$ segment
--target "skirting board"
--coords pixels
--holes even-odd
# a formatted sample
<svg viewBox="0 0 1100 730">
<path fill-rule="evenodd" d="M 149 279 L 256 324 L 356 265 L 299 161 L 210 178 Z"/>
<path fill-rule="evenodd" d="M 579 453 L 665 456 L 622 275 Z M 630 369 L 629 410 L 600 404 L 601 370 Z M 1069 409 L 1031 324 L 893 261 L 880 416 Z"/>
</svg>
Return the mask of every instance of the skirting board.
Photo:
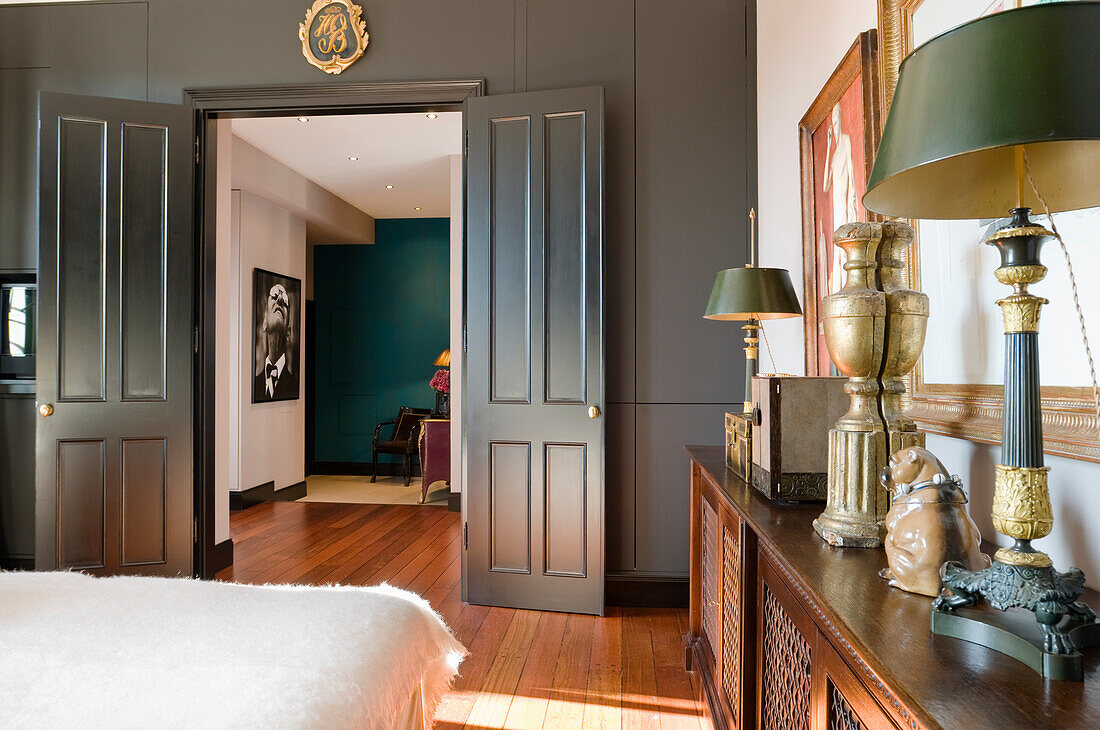
<svg viewBox="0 0 1100 730">
<path fill-rule="evenodd" d="M 224 569 L 233 565 L 233 543 L 232 539 L 227 539 L 219 543 L 215 544 L 212 553 L 210 554 L 211 564 L 208 568 L 208 574 L 212 576 Z"/>
<path fill-rule="evenodd" d="M 448 511 L 455 512 L 461 512 L 461 492 L 450 492 L 448 495 Z"/>
<path fill-rule="evenodd" d="M 230 510 L 239 511 L 263 502 L 280 501 L 294 501 L 307 495 L 307 485 L 304 481 L 276 490 L 272 481 L 246 490 L 230 490 Z"/>
<path fill-rule="evenodd" d="M 0 569 L 5 570 L 25 570 L 29 571 L 34 570 L 34 558 L 25 556 L 5 556 L 0 558 Z"/>
<path fill-rule="evenodd" d="M 633 607 L 687 608 L 689 604 L 689 585 L 687 577 L 678 577 L 635 575 L 627 574 L 610 574 L 605 577 L 605 601 L 608 606 Z"/>
<path fill-rule="evenodd" d="M 310 475 L 366 476 L 371 476 L 373 472 L 373 464 L 369 462 L 314 462 L 310 471 Z M 403 476 L 403 465 L 400 463 L 379 463 L 378 476 Z M 413 477 L 421 477 L 419 463 L 413 463 Z"/>
</svg>

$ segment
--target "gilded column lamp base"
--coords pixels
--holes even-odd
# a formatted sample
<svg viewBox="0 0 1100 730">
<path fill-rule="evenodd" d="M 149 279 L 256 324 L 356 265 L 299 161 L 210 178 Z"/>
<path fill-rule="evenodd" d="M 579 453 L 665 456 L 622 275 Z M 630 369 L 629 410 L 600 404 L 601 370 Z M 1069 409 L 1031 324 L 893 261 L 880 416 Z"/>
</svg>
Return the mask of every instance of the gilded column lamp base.
<svg viewBox="0 0 1100 730">
<path fill-rule="evenodd" d="M 813 522 L 814 531 L 828 544 L 835 547 L 875 548 L 882 546 L 886 533 L 885 518 L 889 508 L 889 495 L 879 480 L 881 470 L 888 462 L 888 440 L 898 442 L 897 449 L 925 445 L 925 434 L 916 432 L 888 435 L 883 430 L 858 432 L 831 429 L 828 436 L 829 457 L 826 508 Z"/>
</svg>

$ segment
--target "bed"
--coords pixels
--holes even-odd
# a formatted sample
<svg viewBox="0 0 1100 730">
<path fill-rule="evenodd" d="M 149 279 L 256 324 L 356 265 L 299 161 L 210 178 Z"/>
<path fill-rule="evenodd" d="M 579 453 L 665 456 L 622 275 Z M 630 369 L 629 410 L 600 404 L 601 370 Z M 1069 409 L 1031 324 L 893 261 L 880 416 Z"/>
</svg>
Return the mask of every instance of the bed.
<svg viewBox="0 0 1100 730">
<path fill-rule="evenodd" d="M 427 603 L 413 594 L 387 586 L 367 587 L 254 586 L 182 579 L 134 577 L 95 578 L 74 572 L 0 572 L 0 727 L 9 728 L 355 728 L 415 730 L 430 727 L 434 708 L 454 677 L 465 650 Z"/>
</svg>

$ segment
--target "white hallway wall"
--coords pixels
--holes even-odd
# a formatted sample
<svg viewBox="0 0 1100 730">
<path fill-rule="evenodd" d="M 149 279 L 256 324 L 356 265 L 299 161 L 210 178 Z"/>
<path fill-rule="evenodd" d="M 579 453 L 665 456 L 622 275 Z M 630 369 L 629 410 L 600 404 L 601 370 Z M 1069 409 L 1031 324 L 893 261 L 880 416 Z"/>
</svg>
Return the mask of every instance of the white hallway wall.
<svg viewBox="0 0 1100 730">
<path fill-rule="evenodd" d="M 285 209 L 247 192 L 233 188 L 232 131 L 227 123 L 218 124 L 217 188 L 216 311 L 216 349 L 218 365 L 215 381 L 215 542 L 229 539 L 229 491 L 247 489 L 273 481 L 277 490 L 304 480 L 305 418 L 304 399 L 262 404 L 251 404 L 253 336 L 252 327 L 252 270 L 257 267 L 306 280 L 306 222 Z M 305 342 L 302 336 L 299 347 L 299 382 L 305 384 L 301 371 Z M 298 330 L 302 334 L 302 321 L 297 322 Z"/>
<path fill-rule="evenodd" d="M 801 298 L 802 247 L 800 181 L 797 124 L 858 33 L 877 26 L 876 0 L 770 0 L 758 3 L 757 73 L 758 115 L 758 200 L 761 265 L 789 269 Z M 1036 544 L 1051 555 L 1060 570 L 1072 565 L 1084 570 L 1092 586 L 1100 586 L 1100 533 L 1088 527 L 1100 521 L 1100 500 L 1095 499 L 1095 485 L 1100 482 L 1100 464 L 1047 456 L 1056 526 L 1052 535 Z M 993 489 L 993 465 L 999 457 L 999 448 L 947 437 L 928 436 L 928 445 L 951 470 L 961 475 L 970 491 L 972 514 L 987 539 L 1007 540 L 994 532 L 989 515 Z M 767 322 L 767 331 L 779 371 L 804 373 L 803 325 L 801 318 Z"/>
</svg>

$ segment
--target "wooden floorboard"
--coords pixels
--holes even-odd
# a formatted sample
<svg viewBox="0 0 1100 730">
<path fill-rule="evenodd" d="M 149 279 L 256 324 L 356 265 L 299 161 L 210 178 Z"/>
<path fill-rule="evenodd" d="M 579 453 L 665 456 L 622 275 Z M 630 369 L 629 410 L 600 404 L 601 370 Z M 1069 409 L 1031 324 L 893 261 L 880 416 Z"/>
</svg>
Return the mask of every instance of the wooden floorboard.
<svg viewBox="0 0 1100 730">
<path fill-rule="evenodd" d="M 699 680 L 683 669 L 682 635 L 686 629 L 687 611 L 676 609 L 611 608 L 601 617 L 469 605 L 461 600 L 461 549 L 458 513 L 431 506 L 273 502 L 231 513 L 230 525 L 236 564 L 218 574 L 219 579 L 247 583 L 279 583 L 373 585 L 384 582 L 419 593 L 428 601 L 470 651 L 453 686 L 438 708 L 435 727 L 444 730 L 504 728 L 510 730 L 570 730 L 577 728 L 666 730 L 712 728 Z"/>
</svg>

